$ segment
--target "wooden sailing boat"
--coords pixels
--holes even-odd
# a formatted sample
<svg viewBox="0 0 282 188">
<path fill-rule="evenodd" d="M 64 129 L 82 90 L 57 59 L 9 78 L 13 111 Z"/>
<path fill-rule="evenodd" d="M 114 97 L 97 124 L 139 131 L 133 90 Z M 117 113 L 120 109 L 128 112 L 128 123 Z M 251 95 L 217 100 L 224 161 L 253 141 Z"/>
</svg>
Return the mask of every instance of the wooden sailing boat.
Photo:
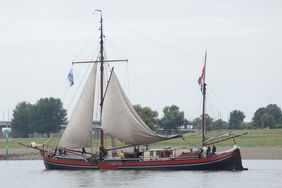
<svg viewBox="0 0 282 188">
<path fill-rule="evenodd" d="M 219 153 L 215 153 L 209 157 L 203 157 L 200 148 L 193 148 L 189 147 L 177 148 L 147 149 L 143 151 L 139 151 L 138 146 L 181 137 L 181 135 L 163 136 L 156 133 L 151 130 L 138 115 L 131 104 L 122 88 L 117 76 L 113 69 L 105 92 L 103 87 L 104 83 L 104 62 L 126 61 L 124 60 L 105 60 L 104 55 L 103 40 L 104 36 L 103 31 L 103 20 L 101 13 L 100 24 L 100 54 L 99 61 L 75 62 L 76 63 L 93 63 L 93 67 L 78 101 L 56 151 L 52 152 L 43 147 L 34 147 L 41 150 L 46 169 L 73 169 L 77 170 L 88 169 L 92 169 L 115 170 L 119 169 L 150 170 L 243 170 L 241 159 L 240 151 L 237 146 L 230 150 Z M 96 87 L 97 66 L 98 62 L 100 65 L 100 94 L 101 98 L 100 105 L 101 117 L 100 140 L 100 147 L 98 153 L 81 151 L 82 148 L 91 147 L 91 136 L 94 106 L 95 91 Z M 128 153 L 121 152 L 119 156 L 109 156 L 108 152 L 114 148 L 107 148 L 104 144 L 104 132 L 127 144 L 126 146 L 113 149 L 119 149 L 127 147 L 134 147 L 134 152 Z M 203 115 L 203 145 L 206 145 L 204 120 Z M 205 81 L 203 86 L 204 102 L 205 100 Z"/>
</svg>

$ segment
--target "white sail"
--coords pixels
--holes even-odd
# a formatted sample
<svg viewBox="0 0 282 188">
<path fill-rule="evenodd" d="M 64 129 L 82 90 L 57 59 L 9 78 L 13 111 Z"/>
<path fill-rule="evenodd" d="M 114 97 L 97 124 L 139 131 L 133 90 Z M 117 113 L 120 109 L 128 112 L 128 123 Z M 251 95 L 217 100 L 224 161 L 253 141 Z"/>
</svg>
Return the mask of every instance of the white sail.
<svg viewBox="0 0 282 188">
<path fill-rule="evenodd" d="M 156 142 L 177 137 L 179 137 L 179 135 L 167 137 L 159 135 L 151 130 L 142 120 L 132 106 L 125 94 L 114 72 L 112 73 L 103 103 L 102 120 L 102 128 L 104 132 L 128 144 L 132 144 L 136 145 L 147 144 Z"/>
<path fill-rule="evenodd" d="M 75 107 L 73 112 L 70 118 L 66 128 L 60 141 L 59 146 L 72 149 L 90 147 L 91 145 L 91 136 L 93 117 L 94 106 L 95 88 L 96 78 L 97 66 L 98 65 L 94 64 L 80 96 Z"/>
</svg>

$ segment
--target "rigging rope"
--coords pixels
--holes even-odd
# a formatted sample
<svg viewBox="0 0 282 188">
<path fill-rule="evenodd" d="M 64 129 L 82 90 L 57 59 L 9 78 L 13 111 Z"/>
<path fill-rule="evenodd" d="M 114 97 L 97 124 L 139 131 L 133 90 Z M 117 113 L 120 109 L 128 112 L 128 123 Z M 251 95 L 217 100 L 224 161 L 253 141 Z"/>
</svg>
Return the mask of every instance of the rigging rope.
<svg viewBox="0 0 282 188">
<path fill-rule="evenodd" d="M 156 105 L 159 110 L 160 108 L 160 106 L 157 100 L 152 94 L 145 86 L 145 84 L 141 81 L 137 75 L 138 74 L 135 74 L 129 67 L 129 70 L 134 77 L 136 81 L 140 83 L 140 84 L 143 88 L 144 89 L 142 90 L 147 92 L 147 95 L 149 95 Z"/>
<path fill-rule="evenodd" d="M 184 51 L 180 49 L 172 47 L 172 45 L 166 44 L 157 40 L 151 38 L 146 35 L 143 34 L 137 31 L 126 25 L 125 25 L 118 21 L 109 17 L 111 21 L 112 20 L 115 24 L 116 23 L 122 27 L 125 28 L 126 31 L 130 31 L 130 32 L 142 37 L 143 38 L 156 44 L 158 44 L 158 45 L 168 49 L 173 50 L 177 52 L 197 59 L 200 57 L 198 56 L 196 56 L 186 51 Z"/>
<path fill-rule="evenodd" d="M 76 80 L 79 79 L 78 85 L 77 88 L 80 88 L 82 84 L 82 81 L 85 80 L 87 74 L 86 74 L 89 70 L 90 65 L 88 65 L 84 72 L 82 79 L 81 80 L 75 72 L 74 75 L 76 75 Z M 78 89 L 76 89 L 75 92 L 71 98 L 71 99 L 68 105 L 67 104 L 67 109 L 69 109 L 71 105 L 75 105 L 72 103 L 76 102 L 74 100 L 75 97 L 77 97 Z M 70 114 L 71 116 L 71 113 Z"/>
<path fill-rule="evenodd" d="M 230 108 L 226 105 L 225 104 L 215 93 L 216 92 L 212 92 L 214 91 L 210 88 L 212 87 L 208 88 L 210 89 L 212 95 L 213 94 L 223 106 L 225 108 L 226 108 L 227 111 L 231 112 Z"/>
<path fill-rule="evenodd" d="M 108 39 L 110 37 L 105 38 L 107 42 L 112 48 L 113 49 L 122 57 L 126 57 L 113 43 Z"/>
<path fill-rule="evenodd" d="M 73 69 L 73 72 L 76 82 L 77 83 L 75 92 L 68 103 L 67 105 L 66 103 L 66 109 L 69 111 L 70 106 L 73 106 L 75 101 L 74 100 L 77 95 L 78 91 L 82 84 L 83 80 L 85 80 L 86 76 L 88 75 L 87 72 L 91 69 L 88 67 L 92 66 L 89 64 L 82 75 L 82 77 L 81 79 L 75 71 L 75 69 Z M 90 43 L 90 39 L 89 42 L 88 42 L 84 45 L 76 56 L 73 60 L 74 62 L 75 60 L 82 52 L 88 45 Z M 91 58 L 92 59 L 94 59 L 95 55 L 96 57 L 98 52 L 99 46 L 98 44 L 94 52 L 92 53 Z M 63 100 L 65 100 L 67 93 L 68 92 L 70 87 L 68 86 L 64 94 Z M 68 114 L 71 116 L 72 112 Z M 96 61 L 98 59 L 97 57 Z"/>
</svg>

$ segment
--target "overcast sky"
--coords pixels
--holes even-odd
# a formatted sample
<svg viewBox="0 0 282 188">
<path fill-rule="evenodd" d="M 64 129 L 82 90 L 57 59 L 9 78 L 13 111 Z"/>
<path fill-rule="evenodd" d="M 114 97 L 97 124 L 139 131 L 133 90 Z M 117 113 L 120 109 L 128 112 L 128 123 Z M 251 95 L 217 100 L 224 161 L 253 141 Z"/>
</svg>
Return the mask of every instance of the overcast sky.
<svg viewBox="0 0 282 188">
<path fill-rule="evenodd" d="M 99 14 L 93 14 L 94 9 L 103 9 L 106 54 L 108 59 L 128 59 L 129 63 L 118 63 L 120 77 L 132 103 L 151 107 L 161 113 L 163 106 L 177 104 L 185 113 L 186 118 L 193 119 L 201 114 L 201 94 L 197 81 L 200 75 L 203 64 L 205 49 L 208 49 L 207 73 L 208 95 L 208 113 L 215 119 L 222 118 L 226 121 L 231 110 L 239 109 L 245 113 L 247 122 L 252 119 L 253 113 L 259 108 L 274 102 L 282 108 L 282 78 L 281 74 L 282 66 L 282 1 L 276 0 L 240 0 L 232 1 L 216 0 L 212 1 L 204 0 L 199 1 L 185 0 L 164 1 L 160 0 L 100 0 L 85 0 L 81 1 L 67 0 L 29 1 L 12 0 L 1 2 L 0 11 L 0 88 L 0 120 L 6 119 L 10 110 L 10 117 L 17 103 L 24 101 L 34 103 L 41 97 L 59 97 L 64 101 L 65 107 L 71 110 L 70 94 L 74 89 L 68 87 L 66 77 L 73 61 L 96 59 L 99 33 Z M 82 78 L 80 71 L 85 72 L 89 66 L 85 65 L 78 65 L 74 67 L 76 85 Z"/>
</svg>

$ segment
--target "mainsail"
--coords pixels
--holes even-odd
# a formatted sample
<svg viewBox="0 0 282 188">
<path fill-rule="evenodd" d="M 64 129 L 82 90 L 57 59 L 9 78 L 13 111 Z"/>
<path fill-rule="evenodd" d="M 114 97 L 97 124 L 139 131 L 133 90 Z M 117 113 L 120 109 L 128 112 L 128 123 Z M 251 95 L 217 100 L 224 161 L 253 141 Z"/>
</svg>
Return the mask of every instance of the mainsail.
<svg viewBox="0 0 282 188">
<path fill-rule="evenodd" d="M 90 147 L 91 145 L 91 136 L 93 117 L 94 105 L 95 89 L 97 66 L 98 65 L 94 64 L 80 96 L 75 107 L 62 137 L 60 141 L 59 146 L 72 149 Z"/>
<path fill-rule="evenodd" d="M 159 135 L 151 130 L 144 122 L 139 116 L 129 101 L 119 82 L 117 77 L 113 70 L 104 99 L 103 103 L 102 118 L 102 124 L 101 128 L 108 134 L 128 144 L 137 145 L 147 144 L 169 139 L 174 138 L 180 137 L 180 135 L 169 136 L 169 137 Z"/>
</svg>

